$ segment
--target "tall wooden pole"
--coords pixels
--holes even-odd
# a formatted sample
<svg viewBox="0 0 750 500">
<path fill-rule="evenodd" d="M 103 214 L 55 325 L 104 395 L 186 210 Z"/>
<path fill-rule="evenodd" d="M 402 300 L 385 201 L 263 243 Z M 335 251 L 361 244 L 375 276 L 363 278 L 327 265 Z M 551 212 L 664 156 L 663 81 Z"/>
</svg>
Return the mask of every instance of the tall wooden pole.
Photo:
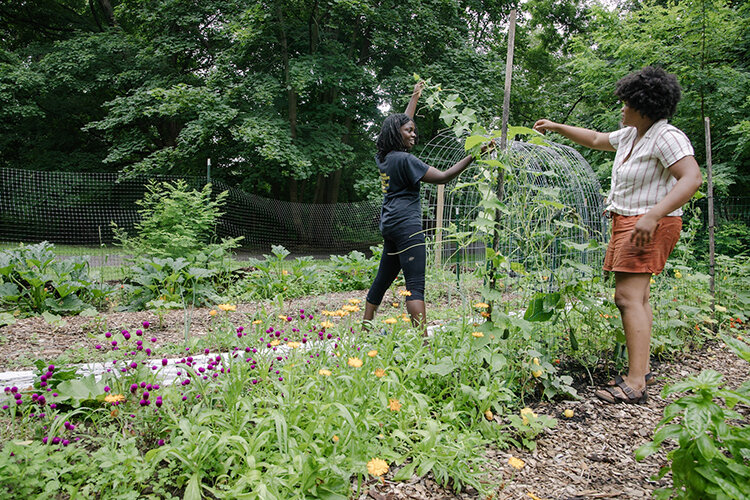
<svg viewBox="0 0 750 500">
<path fill-rule="evenodd" d="M 715 241 L 714 232 L 715 228 L 712 169 L 711 140 L 710 129 L 710 118 L 705 116 L 704 120 L 706 152 L 707 184 L 708 212 L 709 255 L 709 271 L 710 281 L 709 279 L 711 298 L 711 309 L 713 314 L 715 306 Z"/>
<path fill-rule="evenodd" d="M 435 264 L 436 268 L 440 268 L 442 264 L 442 253 L 443 249 L 442 240 L 442 230 L 444 215 L 444 198 L 445 184 L 439 184 L 437 188 L 436 226 L 435 248 Z"/>
<path fill-rule="evenodd" d="M 516 10 L 512 9 L 510 13 L 509 26 L 508 43 L 506 61 L 504 95 L 502 116 L 501 135 L 499 149 L 501 154 L 505 153 L 507 147 L 508 123 L 509 117 L 510 97 L 514 51 L 516 19 Z M 495 228 L 492 249 L 498 252 L 500 240 L 500 224 L 501 212 L 497 210 L 495 216 Z M 498 200 L 502 201 L 504 193 L 504 171 L 498 172 L 498 182 L 496 193 Z M 490 290 L 496 290 L 497 280 L 495 265 L 487 265 L 490 272 Z M 489 301 L 490 307 L 488 311 L 491 315 L 493 307 L 493 301 Z"/>
</svg>

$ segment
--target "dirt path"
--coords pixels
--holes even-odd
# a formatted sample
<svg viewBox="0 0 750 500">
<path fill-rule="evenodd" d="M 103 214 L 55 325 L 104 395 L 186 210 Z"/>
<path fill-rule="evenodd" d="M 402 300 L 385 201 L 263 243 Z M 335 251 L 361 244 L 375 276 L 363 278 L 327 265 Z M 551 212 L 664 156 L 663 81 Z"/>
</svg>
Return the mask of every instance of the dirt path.
<svg viewBox="0 0 750 500">
<path fill-rule="evenodd" d="M 650 399 L 646 405 L 606 405 L 593 398 L 594 387 L 582 387 L 580 401 L 545 402 L 530 405 L 536 413 L 551 415 L 558 419 L 558 425 L 539 436 L 535 451 L 487 449 L 489 483 L 498 488 L 495 499 L 530 499 L 649 498 L 653 490 L 669 483 L 669 476 L 658 482 L 649 480 L 666 462 L 665 453 L 657 453 L 641 463 L 634 460 L 634 449 L 650 439 L 668 401 L 659 397 L 664 384 L 710 368 L 724 374 L 731 387 L 736 387 L 750 377 L 750 366 L 721 344 L 713 344 L 700 351 L 684 355 L 679 361 L 662 364 L 655 368 L 658 383 L 649 389 Z M 0 371 L 27 369 L 36 358 L 50 359 L 62 355 L 85 356 L 85 348 L 94 348 L 96 331 L 133 326 L 147 319 L 157 328 L 160 319 L 153 313 L 110 313 L 99 315 L 99 319 L 78 317 L 67 318 L 64 325 L 52 326 L 40 318 L 28 318 L 0 329 Z M 382 484 L 374 481 L 366 484 L 358 500 L 445 499 L 479 499 L 477 492 L 467 491 L 457 494 L 440 487 L 429 477 L 402 482 L 389 481 L 393 470 Z M 364 292 L 347 292 L 288 301 L 284 304 L 291 311 L 297 309 L 319 310 L 339 306 L 349 298 L 362 298 Z M 173 311 L 162 317 L 162 327 L 153 330 L 161 343 L 182 341 L 183 311 Z M 208 309 L 196 309 L 193 313 L 191 334 L 200 335 L 207 331 L 209 323 Z M 269 304 L 258 303 L 238 305 L 238 312 L 252 314 Z M 510 456 L 522 459 L 526 465 L 518 472 L 507 463 Z M 739 407 L 738 411 L 749 419 L 750 407 Z M 565 409 L 574 410 L 574 417 L 569 419 L 562 416 Z"/>
</svg>

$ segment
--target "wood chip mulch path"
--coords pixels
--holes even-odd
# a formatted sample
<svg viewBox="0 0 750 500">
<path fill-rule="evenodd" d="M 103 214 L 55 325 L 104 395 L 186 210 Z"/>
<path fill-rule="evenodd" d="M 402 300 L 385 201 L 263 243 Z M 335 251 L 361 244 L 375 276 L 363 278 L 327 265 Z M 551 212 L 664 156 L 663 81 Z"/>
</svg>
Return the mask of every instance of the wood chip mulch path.
<svg viewBox="0 0 750 500">
<path fill-rule="evenodd" d="M 676 398 L 662 399 L 659 394 L 664 385 L 707 369 L 713 369 L 723 374 L 730 388 L 736 388 L 750 377 L 750 365 L 721 344 L 714 343 L 698 351 L 682 355 L 678 361 L 660 364 L 656 370 L 657 384 L 649 388 L 649 402 L 645 405 L 608 405 L 596 399 L 593 394 L 596 387 L 585 387 L 580 390 L 581 399 L 577 401 L 541 402 L 530 405 L 534 412 L 556 417 L 559 425 L 540 434 L 535 451 L 486 449 L 488 481 L 494 491 L 492 499 L 536 499 L 557 500 L 627 498 L 649 498 L 654 489 L 670 484 L 669 475 L 656 483 L 650 479 L 667 462 L 663 450 L 641 462 L 635 462 L 634 450 L 650 439 L 666 405 Z M 101 327 L 117 329 L 127 325 L 134 329 L 143 319 L 158 325 L 158 317 L 152 313 L 112 313 L 100 315 L 100 320 L 78 317 L 65 318 L 65 325 L 51 326 L 39 317 L 23 319 L 12 325 L 0 328 L 0 371 L 29 369 L 31 361 L 38 358 L 51 359 L 77 348 L 92 348 L 98 342 L 93 333 Z M 391 470 L 382 482 L 373 480 L 363 485 L 358 500 L 421 500 L 486 499 L 471 489 L 457 493 L 437 485 L 431 476 L 399 482 L 389 480 L 396 470 Z M 347 292 L 287 301 L 290 312 L 299 309 L 318 310 L 339 306 L 350 298 L 363 298 L 363 292 Z M 153 330 L 160 343 L 178 342 L 182 339 L 183 311 L 172 311 L 163 318 L 163 328 Z M 200 336 L 207 331 L 209 323 L 208 309 L 195 309 L 191 333 Z M 239 304 L 237 312 L 252 315 L 268 304 Z M 526 464 L 520 471 L 507 464 L 511 456 L 522 459 Z M 750 421 L 750 408 L 739 405 L 736 409 Z M 567 408 L 574 411 L 573 418 L 564 418 L 563 413 Z"/>
</svg>

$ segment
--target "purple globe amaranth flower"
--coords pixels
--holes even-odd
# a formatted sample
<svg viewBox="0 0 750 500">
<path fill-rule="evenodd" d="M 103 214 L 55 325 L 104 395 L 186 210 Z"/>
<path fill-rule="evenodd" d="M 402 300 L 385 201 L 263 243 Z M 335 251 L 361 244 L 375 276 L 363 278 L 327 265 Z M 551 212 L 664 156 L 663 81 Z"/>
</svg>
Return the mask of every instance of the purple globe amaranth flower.
<svg viewBox="0 0 750 500">
<path fill-rule="evenodd" d="M 165 358 L 164 357 L 161 361 L 162 366 L 167 366 L 168 364 L 168 360 Z"/>
<path fill-rule="evenodd" d="M 11 387 L 10 392 L 15 394 L 16 393 L 18 392 L 18 388 L 16 386 L 12 386 L 14 387 Z"/>
<path fill-rule="evenodd" d="M 116 347 L 118 343 L 117 342 L 116 340 L 113 340 L 111 343 L 112 346 L 115 347 Z"/>
<path fill-rule="evenodd" d="M 9 409 L 9 405 L 4 405 L 3 404 L 2 409 L 5 410 Z"/>
<path fill-rule="evenodd" d="M 157 341 L 156 337 L 152 337 L 150 340 L 150 341 L 155 343 Z"/>
<path fill-rule="evenodd" d="M 58 437 L 56 435 L 52 440 L 52 444 L 59 444 L 61 441 L 62 440 Z"/>
<path fill-rule="evenodd" d="M 148 356 L 150 356 L 152 352 L 150 348 L 146 348 L 145 351 Z"/>
<path fill-rule="evenodd" d="M 99 344 L 96 344 L 95 347 L 95 349 L 99 350 L 100 349 L 103 347 Z"/>
<path fill-rule="evenodd" d="M 105 338 L 111 338 L 112 336 L 111 332 L 105 332 L 105 335 L 104 333 Z"/>
<path fill-rule="evenodd" d="M 137 329 L 135 333 L 137 336 L 141 336 L 143 335 L 143 331 L 141 329 Z"/>
<path fill-rule="evenodd" d="M 125 340 L 129 340 L 131 337 L 131 336 L 127 331 L 123 333 L 123 336 Z"/>
<path fill-rule="evenodd" d="M 143 328 L 148 329 L 150 326 L 150 322 L 145 320 L 142 323 Z"/>
<path fill-rule="evenodd" d="M 70 443 L 70 441 L 66 439 L 62 440 L 61 444 L 64 446 L 68 446 Z"/>
<path fill-rule="evenodd" d="M 51 409 L 55 409 L 57 408 L 57 404 L 56 403 L 52 403 L 49 405 Z"/>
<path fill-rule="evenodd" d="M 104 392 L 109 392 L 111 388 L 109 386 L 105 386 L 104 388 Z"/>
<path fill-rule="evenodd" d="M 159 447 L 160 446 L 163 446 L 165 444 L 165 440 L 163 439 L 159 439 L 157 443 Z"/>
<path fill-rule="evenodd" d="M 138 387 L 138 385 L 134 383 L 130 385 L 130 391 L 131 393 L 135 393 L 137 391 Z"/>
</svg>

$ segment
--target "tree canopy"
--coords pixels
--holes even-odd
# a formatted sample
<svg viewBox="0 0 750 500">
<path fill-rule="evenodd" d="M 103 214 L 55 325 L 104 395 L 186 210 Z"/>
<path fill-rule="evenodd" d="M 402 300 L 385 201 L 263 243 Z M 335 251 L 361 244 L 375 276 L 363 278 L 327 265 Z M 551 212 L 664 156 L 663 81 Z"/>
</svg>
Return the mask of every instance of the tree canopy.
<svg viewBox="0 0 750 500">
<path fill-rule="evenodd" d="M 206 0 L 0 0 L 0 166 L 38 170 L 103 171 L 204 175 L 209 157 L 213 175 L 250 192 L 293 201 L 328 203 L 377 196 L 373 163 L 374 139 L 386 109 L 403 110 L 417 73 L 458 92 L 488 125 L 501 114 L 509 10 L 520 8 L 511 102 L 511 123 L 528 126 L 541 116 L 606 131 L 617 128 L 618 114 L 612 89 L 616 79 L 646 64 L 658 63 L 677 74 L 686 92 L 673 122 L 688 133 L 702 159 L 702 117 L 710 116 L 715 130 L 713 156 L 722 193 L 742 192 L 749 185 L 746 164 L 750 156 L 750 92 L 748 8 L 746 3 L 715 0 L 672 2 L 627 2 L 614 9 L 578 0 L 530 0 L 519 5 L 510 0 L 264 0 L 251 2 Z M 437 113 L 419 109 L 418 122 L 422 144 L 441 127 Z M 606 180 L 609 159 L 595 153 L 585 153 Z"/>
</svg>

